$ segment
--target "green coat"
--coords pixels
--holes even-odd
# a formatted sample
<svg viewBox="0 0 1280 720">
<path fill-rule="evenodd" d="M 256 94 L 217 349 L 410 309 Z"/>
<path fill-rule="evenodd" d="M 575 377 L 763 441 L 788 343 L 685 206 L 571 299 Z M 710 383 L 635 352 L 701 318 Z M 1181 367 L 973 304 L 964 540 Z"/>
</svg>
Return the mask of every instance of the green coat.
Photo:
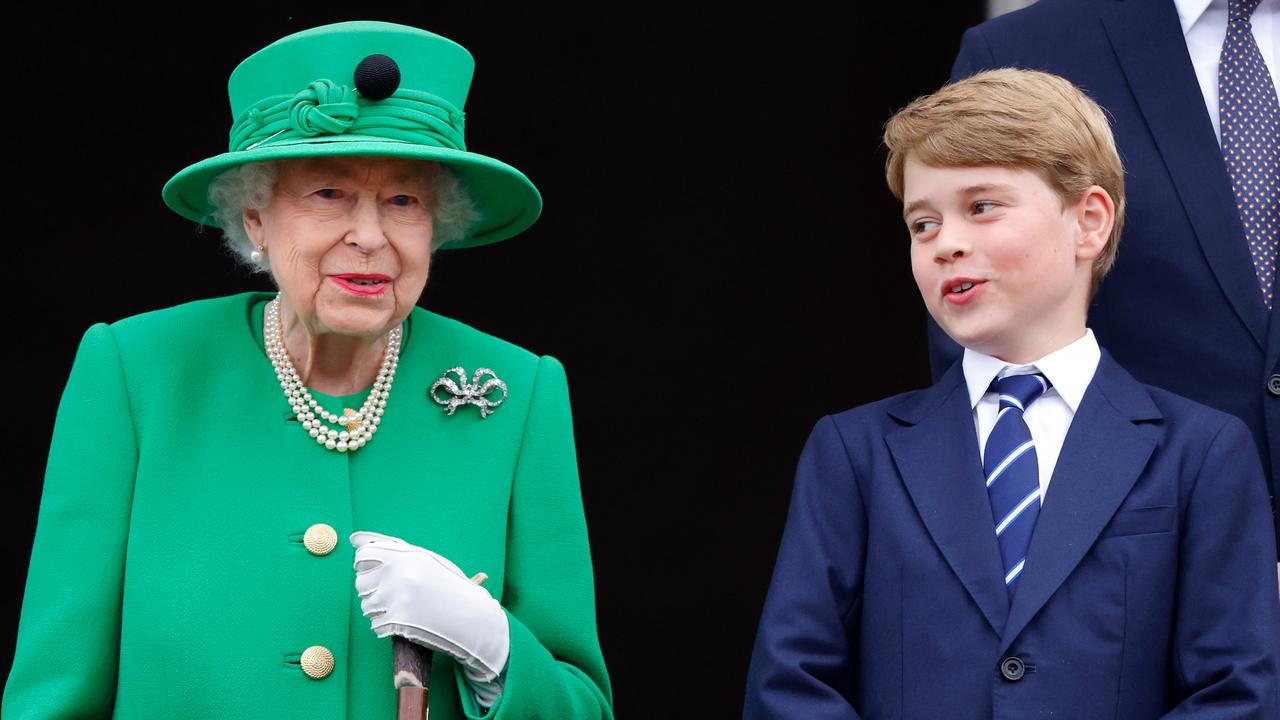
<svg viewBox="0 0 1280 720">
<path fill-rule="evenodd" d="M 488 718 L 612 718 L 610 687 L 596 635 L 592 571 L 577 475 L 566 380 L 560 364 L 419 308 L 408 319 L 399 369 L 380 430 L 364 449 L 345 455 L 316 446 L 291 413 L 261 343 L 261 312 L 268 295 L 248 294 L 202 301 L 90 328 L 83 339 L 60 406 L 50 453 L 12 672 L 4 694 L 4 719 L 67 718 L 394 718 L 390 640 L 375 637 L 355 595 L 349 533 L 360 529 L 390 534 L 440 553 L 469 573 L 486 572 L 488 588 L 510 615 L 510 654 L 504 693 Z M 451 417 L 427 395 L 432 383 L 453 366 L 491 368 L 510 388 L 507 401 L 483 421 L 475 406 L 463 406 Z M 437 652 L 431 698 L 432 720 L 478 716 L 456 663 Z M 331 675 L 316 681 L 302 672 L 298 656 L 315 644 L 330 649 L 337 662 Z M 316 522 L 329 524 L 341 539 L 333 553 L 317 557 L 302 545 L 303 533 Z M 320 402 L 335 412 L 343 398 Z"/>
</svg>

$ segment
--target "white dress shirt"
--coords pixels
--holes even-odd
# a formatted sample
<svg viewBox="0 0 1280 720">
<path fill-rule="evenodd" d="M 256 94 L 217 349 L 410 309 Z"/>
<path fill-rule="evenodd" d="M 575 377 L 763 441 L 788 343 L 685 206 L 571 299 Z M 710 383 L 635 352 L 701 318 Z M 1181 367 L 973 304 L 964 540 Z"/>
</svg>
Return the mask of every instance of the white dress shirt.
<svg viewBox="0 0 1280 720">
<path fill-rule="evenodd" d="M 962 364 L 977 432 L 980 454 L 984 454 L 986 441 L 994 426 L 999 410 L 998 393 L 988 391 L 993 379 L 1010 375 L 1042 373 L 1053 386 L 1027 407 L 1023 416 L 1035 444 L 1042 504 L 1054 469 L 1072 421 L 1086 390 L 1093 378 L 1102 353 L 1091 330 L 1087 329 L 1085 334 L 1074 342 L 1028 365 L 1014 365 L 994 357 L 968 349 L 964 350 Z"/>
<path fill-rule="evenodd" d="M 1218 81 L 1217 73 L 1222 46 L 1226 36 L 1228 20 L 1227 0 L 1174 0 L 1188 50 L 1214 131 L 1220 140 Z M 1273 81 L 1277 76 L 1277 61 L 1280 30 L 1280 0 L 1262 0 L 1252 15 L 1251 23 L 1254 37 Z"/>
</svg>

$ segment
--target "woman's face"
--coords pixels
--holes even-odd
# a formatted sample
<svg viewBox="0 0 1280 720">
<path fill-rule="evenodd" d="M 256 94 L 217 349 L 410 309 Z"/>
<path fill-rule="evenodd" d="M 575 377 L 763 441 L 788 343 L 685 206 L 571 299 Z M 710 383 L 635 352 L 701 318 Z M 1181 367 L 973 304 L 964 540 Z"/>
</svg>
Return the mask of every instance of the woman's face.
<svg viewBox="0 0 1280 720">
<path fill-rule="evenodd" d="M 429 162 L 392 158 L 342 157 L 281 160 L 270 203 L 262 210 L 245 210 L 244 221 L 250 241 L 263 249 L 284 302 L 313 335 L 328 333 L 357 336 L 381 336 L 406 318 L 425 287 L 431 256 L 433 198 L 430 179 L 437 166 Z"/>
</svg>

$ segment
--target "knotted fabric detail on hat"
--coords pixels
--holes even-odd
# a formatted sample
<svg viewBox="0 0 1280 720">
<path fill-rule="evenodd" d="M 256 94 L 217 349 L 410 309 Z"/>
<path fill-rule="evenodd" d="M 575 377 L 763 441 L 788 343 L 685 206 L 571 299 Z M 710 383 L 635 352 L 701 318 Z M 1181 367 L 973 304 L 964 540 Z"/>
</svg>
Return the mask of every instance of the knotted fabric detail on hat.
<svg viewBox="0 0 1280 720">
<path fill-rule="evenodd" d="M 321 79 L 313 82 L 302 91 L 290 97 L 273 96 L 260 101 L 246 110 L 231 128 L 229 148 L 232 152 L 250 150 L 260 146 L 284 144 L 318 136 L 350 134 L 461 150 L 465 150 L 463 113 L 440 97 L 420 91 L 400 89 L 384 100 L 374 101 L 361 97 L 355 89 Z"/>
<path fill-rule="evenodd" d="M 338 134 L 347 131 L 359 116 L 360 109 L 356 101 L 356 93 L 353 89 L 338 85 L 328 80 L 316 80 L 308 88 L 294 97 L 289 106 L 289 124 L 292 130 L 304 136 L 312 136 L 324 134 Z"/>
</svg>

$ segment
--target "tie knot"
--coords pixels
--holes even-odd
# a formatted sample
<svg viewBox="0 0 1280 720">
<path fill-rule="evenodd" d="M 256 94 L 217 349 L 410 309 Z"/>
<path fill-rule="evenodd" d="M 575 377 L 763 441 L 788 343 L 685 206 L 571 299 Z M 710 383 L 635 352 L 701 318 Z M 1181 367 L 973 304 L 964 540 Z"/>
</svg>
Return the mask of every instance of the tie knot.
<svg viewBox="0 0 1280 720">
<path fill-rule="evenodd" d="M 1260 4 L 1261 0 L 1228 0 L 1229 22 L 1249 21 L 1252 14 Z"/>
<path fill-rule="evenodd" d="M 1024 374 L 1007 376 L 995 379 L 991 386 L 991 390 L 999 394 L 1000 409 L 1011 407 L 1022 411 L 1044 393 L 1051 385 L 1042 374 Z"/>
</svg>

